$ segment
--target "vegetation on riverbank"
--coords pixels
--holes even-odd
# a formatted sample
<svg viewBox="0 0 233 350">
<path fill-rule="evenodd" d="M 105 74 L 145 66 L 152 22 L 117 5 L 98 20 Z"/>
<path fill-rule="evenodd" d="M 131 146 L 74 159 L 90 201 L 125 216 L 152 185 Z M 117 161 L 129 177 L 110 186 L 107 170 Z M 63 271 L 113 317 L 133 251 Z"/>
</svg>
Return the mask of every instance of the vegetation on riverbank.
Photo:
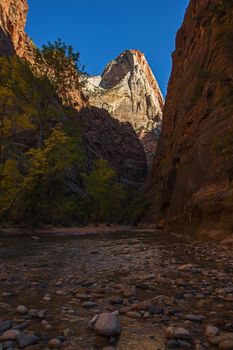
<svg viewBox="0 0 233 350">
<path fill-rule="evenodd" d="M 116 174 L 106 161 L 98 160 L 89 166 L 82 137 L 82 126 L 76 115 L 76 111 L 69 106 L 68 91 L 79 84 L 79 78 L 82 73 L 80 66 L 78 53 L 74 53 L 72 47 L 66 45 L 59 40 L 53 44 L 50 43 L 37 52 L 34 62 L 31 66 L 17 57 L 0 57 L 0 204 L 0 222 L 23 223 L 30 226 L 45 224 L 60 224 L 83 223 L 93 220 L 99 222 L 114 222 L 119 220 L 119 209 L 125 199 L 125 195 L 123 187 L 118 181 Z"/>
</svg>

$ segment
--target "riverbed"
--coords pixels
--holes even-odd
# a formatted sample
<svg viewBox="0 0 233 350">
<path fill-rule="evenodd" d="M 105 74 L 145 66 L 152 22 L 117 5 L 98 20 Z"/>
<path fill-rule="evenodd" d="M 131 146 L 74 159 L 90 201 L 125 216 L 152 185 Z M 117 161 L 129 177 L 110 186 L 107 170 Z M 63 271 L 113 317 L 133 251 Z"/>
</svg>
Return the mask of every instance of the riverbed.
<svg viewBox="0 0 233 350">
<path fill-rule="evenodd" d="M 151 350 L 168 349 L 176 345 L 180 348 L 215 349 L 205 334 L 207 325 L 215 327 L 222 333 L 233 333 L 233 246 L 209 242 L 197 242 L 180 236 L 153 230 L 126 230 L 122 232 L 116 232 L 79 235 L 59 232 L 51 234 L 47 233 L 38 235 L 28 234 L 1 234 L 0 239 L 0 321 L 11 320 L 12 326 L 27 334 L 35 335 L 38 339 L 38 343 L 25 349 L 48 349 L 50 339 L 59 339 L 61 349 L 76 350 L 88 349 L 101 350 L 106 347 L 121 350 Z M 95 330 L 91 328 L 89 322 L 96 315 L 104 312 L 119 314 L 121 333 L 118 337 L 103 337 L 96 334 Z M 166 330 L 169 326 L 182 327 L 188 330 L 190 336 L 178 345 L 177 339 L 167 339 Z M 25 307 L 24 313 L 16 310 L 20 305 Z M 13 349 L 18 349 L 17 341 L 12 341 Z"/>
</svg>

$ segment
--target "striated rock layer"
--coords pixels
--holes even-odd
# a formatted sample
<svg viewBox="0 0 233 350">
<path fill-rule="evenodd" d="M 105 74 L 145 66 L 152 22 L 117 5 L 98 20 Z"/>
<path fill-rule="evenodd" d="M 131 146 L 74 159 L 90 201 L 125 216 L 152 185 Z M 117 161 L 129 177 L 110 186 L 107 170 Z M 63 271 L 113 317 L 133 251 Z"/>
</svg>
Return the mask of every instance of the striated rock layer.
<svg viewBox="0 0 233 350">
<path fill-rule="evenodd" d="M 233 56 L 233 0 L 191 0 L 182 27 L 177 33 L 176 44 L 176 50 L 173 56 L 173 65 L 164 112 L 162 132 L 158 147 L 153 171 L 147 187 L 147 192 L 145 196 L 149 209 L 144 217 L 144 221 L 154 223 L 160 223 L 168 229 L 187 233 L 208 234 L 212 237 L 233 232 L 233 186 L 232 182 L 233 176 Z"/>
<path fill-rule="evenodd" d="M 106 66 L 102 75 L 88 78 L 87 86 L 85 92 L 89 99 L 90 105 L 105 109 L 115 118 L 122 122 L 130 122 L 137 134 L 141 140 L 150 164 L 154 155 L 161 129 L 163 104 L 164 102 L 159 86 L 145 58 L 144 54 L 137 50 L 127 50 L 120 55 Z"/>
</svg>

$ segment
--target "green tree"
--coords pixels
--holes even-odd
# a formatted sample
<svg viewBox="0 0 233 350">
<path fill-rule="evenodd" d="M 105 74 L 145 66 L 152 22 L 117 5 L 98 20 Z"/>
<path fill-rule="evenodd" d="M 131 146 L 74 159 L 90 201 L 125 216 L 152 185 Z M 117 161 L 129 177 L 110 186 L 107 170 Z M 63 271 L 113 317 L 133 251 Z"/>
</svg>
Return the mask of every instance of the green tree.
<svg viewBox="0 0 233 350">
<path fill-rule="evenodd" d="M 0 119 L 2 136 L 1 140 L 12 143 L 17 143 L 17 139 L 22 139 L 21 135 L 28 130 L 33 132 L 37 139 L 37 147 L 41 147 L 46 136 L 46 132 L 51 128 L 52 123 L 61 121 L 64 117 L 64 112 L 59 104 L 59 100 L 54 89 L 47 77 L 37 78 L 31 71 L 27 63 L 14 56 L 13 58 L 0 58 Z"/>
<path fill-rule="evenodd" d="M 23 177 L 20 173 L 18 164 L 15 159 L 7 159 L 4 163 L 0 163 L 0 204 L 1 202 L 0 209 L 0 217 L 4 215 L 4 217 L 11 215 L 11 217 L 16 217 L 16 214 L 14 205 L 20 193 L 20 189 L 23 181 Z"/>
<path fill-rule="evenodd" d="M 48 77 L 56 90 L 58 94 L 66 104 L 70 104 L 70 92 L 74 91 L 81 88 L 84 83 L 85 79 L 84 67 L 80 63 L 80 54 L 73 50 L 72 46 L 66 44 L 59 39 L 53 43 L 49 42 L 45 45 L 43 45 L 41 50 L 36 50 L 35 60 L 33 64 L 33 69 L 37 72 L 38 76 L 44 76 Z"/>
<path fill-rule="evenodd" d="M 119 219 L 121 208 L 122 203 L 125 198 L 125 194 L 122 186 L 119 182 L 118 184 L 116 174 L 112 169 L 106 160 L 101 159 L 94 162 L 94 168 L 92 172 L 88 175 L 84 174 L 83 176 L 85 185 L 85 189 L 88 197 L 87 202 L 87 212 L 90 213 L 90 219 L 96 222 L 111 222 L 116 221 Z"/>
<path fill-rule="evenodd" d="M 23 189 L 20 202 L 24 203 L 20 212 L 20 217 L 26 222 L 33 226 L 40 223 L 45 223 L 64 222 L 67 218 L 67 216 L 72 215 L 76 207 L 74 201 L 74 196 L 69 196 L 65 181 L 67 174 L 72 171 L 74 166 L 80 162 L 80 152 L 77 142 L 65 134 L 65 132 L 58 125 L 52 132 L 50 136 L 46 139 L 42 148 L 32 149 L 26 154 L 29 156 L 28 165 L 28 171 L 24 179 L 22 187 Z"/>
</svg>

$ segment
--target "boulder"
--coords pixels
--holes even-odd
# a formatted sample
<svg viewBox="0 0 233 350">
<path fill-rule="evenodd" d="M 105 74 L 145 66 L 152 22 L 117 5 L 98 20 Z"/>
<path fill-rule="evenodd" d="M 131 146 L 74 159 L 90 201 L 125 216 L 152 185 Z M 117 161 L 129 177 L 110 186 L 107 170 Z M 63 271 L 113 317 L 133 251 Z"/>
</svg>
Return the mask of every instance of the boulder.
<svg viewBox="0 0 233 350">
<path fill-rule="evenodd" d="M 120 322 L 117 316 L 116 316 L 111 313 L 103 313 L 101 314 L 100 314 L 96 323 L 95 324 L 95 330 L 97 334 L 104 336 L 117 336 L 119 335 L 121 331 L 121 327 Z"/>
</svg>

